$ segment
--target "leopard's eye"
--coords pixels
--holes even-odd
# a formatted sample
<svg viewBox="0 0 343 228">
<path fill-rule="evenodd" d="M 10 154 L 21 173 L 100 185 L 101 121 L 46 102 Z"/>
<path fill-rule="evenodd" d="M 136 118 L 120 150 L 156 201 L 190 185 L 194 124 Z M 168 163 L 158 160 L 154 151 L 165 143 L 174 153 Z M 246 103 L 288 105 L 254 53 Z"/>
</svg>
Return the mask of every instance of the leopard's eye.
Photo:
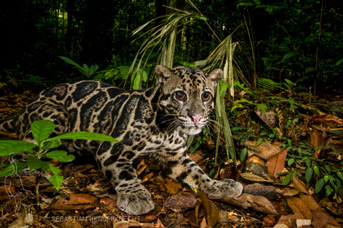
<svg viewBox="0 0 343 228">
<path fill-rule="evenodd" d="M 178 91 L 174 93 L 174 96 L 177 100 L 184 101 L 186 100 L 186 96 L 185 93 L 181 92 L 182 91 Z"/>
<path fill-rule="evenodd" d="M 211 100 L 211 94 L 208 92 L 204 92 L 202 95 L 202 100 L 206 102 L 207 101 Z"/>
</svg>

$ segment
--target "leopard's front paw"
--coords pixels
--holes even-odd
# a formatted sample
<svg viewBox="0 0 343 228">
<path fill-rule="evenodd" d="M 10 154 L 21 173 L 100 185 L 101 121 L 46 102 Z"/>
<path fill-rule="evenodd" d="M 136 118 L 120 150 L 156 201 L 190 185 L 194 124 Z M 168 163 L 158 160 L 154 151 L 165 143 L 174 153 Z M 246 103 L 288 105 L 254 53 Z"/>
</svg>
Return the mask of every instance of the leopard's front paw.
<svg viewBox="0 0 343 228">
<path fill-rule="evenodd" d="M 223 198 L 226 197 L 237 197 L 241 195 L 243 190 L 243 188 L 242 184 L 231 179 L 225 179 L 221 181 L 214 181 L 214 182 L 211 189 L 209 193 L 209 196 L 214 196 Z"/>
<path fill-rule="evenodd" d="M 119 209 L 131 215 L 139 215 L 147 213 L 152 210 L 154 209 L 154 204 L 151 197 L 151 195 L 142 185 L 142 188 L 136 189 L 130 189 L 126 191 L 120 191 L 122 192 L 118 194 L 117 204 Z"/>
</svg>

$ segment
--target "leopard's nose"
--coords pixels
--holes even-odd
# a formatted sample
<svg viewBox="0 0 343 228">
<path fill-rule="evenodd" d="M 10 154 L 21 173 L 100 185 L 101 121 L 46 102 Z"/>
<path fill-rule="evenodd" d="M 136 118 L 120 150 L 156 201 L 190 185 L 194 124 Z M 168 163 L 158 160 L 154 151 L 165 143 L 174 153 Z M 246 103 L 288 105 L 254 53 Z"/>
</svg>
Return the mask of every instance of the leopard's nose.
<svg viewBox="0 0 343 228">
<path fill-rule="evenodd" d="M 195 123 L 199 122 L 202 117 L 201 115 L 193 115 L 191 116 L 194 123 Z"/>
</svg>

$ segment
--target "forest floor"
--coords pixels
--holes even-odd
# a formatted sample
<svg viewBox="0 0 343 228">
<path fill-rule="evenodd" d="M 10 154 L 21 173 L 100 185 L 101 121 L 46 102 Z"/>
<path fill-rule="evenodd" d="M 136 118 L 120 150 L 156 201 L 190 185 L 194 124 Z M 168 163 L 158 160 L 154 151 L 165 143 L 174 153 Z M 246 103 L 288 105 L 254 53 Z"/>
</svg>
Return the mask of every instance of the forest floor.
<svg viewBox="0 0 343 228">
<path fill-rule="evenodd" d="M 244 193 L 238 199 L 228 198 L 219 199 L 209 198 L 202 192 L 191 189 L 164 176 L 160 166 L 147 156 L 133 164 L 145 186 L 153 196 L 155 208 L 151 213 L 139 216 L 131 216 L 122 212 L 117 208 L 115 191 L 93 162 L 87 158 L 78 158 L 72 163 L 51 162 L 62 170 L 64 181 L 58 193 L 46 178 L 41 178 L 39 185 L 39 198 L 35 195 L 36 179 L 35 174 L 6 176 L 0 179 L 0 227 L 61 227 L 65 228 L 98 227 L 217 227 L 273 227 L 281 228 L 294 227 L 343 227 L 343 163 L 342 159 L 343 137 L 343 90 L 331 91 L 336 94 L 322 93 L 315 98 L 308 93 L 299 93 L 292 91 L 273 91 L 271 95 L 264 92 L 254 93 L 245 88 L 237 93 L 234 100 L 226 99 L 231 128 L 236 148 L 240 152 L 235 167 L 232 161 L 226 163 L 224 156 L 225 152 L 222 148 L 224 140 L 220 137 L 220 166 L 214 166 L 215 143 L 216 139 L 208 133 L 196 138 L 189 154 L 191 158 L 212 177 L 216 179 L 233 178 L 244 184 Z M 0 97 L 0 118 L 10 116 L 23 108 L 35 95 L 26 90 L 24 93 L 7 93 Z M 15 134 L 1 134 L 0 139 L 16 139 Z M 0 157 L 0 165 L 8 162 L 9 157 Z M 266 112 L 261 111 L 263 103 L 268 105 Z"/>
</svg>

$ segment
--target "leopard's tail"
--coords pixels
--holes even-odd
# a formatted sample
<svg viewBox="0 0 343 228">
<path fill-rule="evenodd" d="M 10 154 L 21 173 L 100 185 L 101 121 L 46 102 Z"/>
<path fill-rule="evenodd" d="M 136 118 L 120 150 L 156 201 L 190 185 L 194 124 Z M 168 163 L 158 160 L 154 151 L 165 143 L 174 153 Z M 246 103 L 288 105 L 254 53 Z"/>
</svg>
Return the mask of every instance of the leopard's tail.
<svg viewBox="0 0 343 228">
<path fill-rule="evenodd" d="M 5 132 L 12 132 L 14 133 L 16 129 L 15 122 L 14 118 L 13 117 L 9 117 L 9 118 L 0 119 L 0 131 Z"/>
</svg>

